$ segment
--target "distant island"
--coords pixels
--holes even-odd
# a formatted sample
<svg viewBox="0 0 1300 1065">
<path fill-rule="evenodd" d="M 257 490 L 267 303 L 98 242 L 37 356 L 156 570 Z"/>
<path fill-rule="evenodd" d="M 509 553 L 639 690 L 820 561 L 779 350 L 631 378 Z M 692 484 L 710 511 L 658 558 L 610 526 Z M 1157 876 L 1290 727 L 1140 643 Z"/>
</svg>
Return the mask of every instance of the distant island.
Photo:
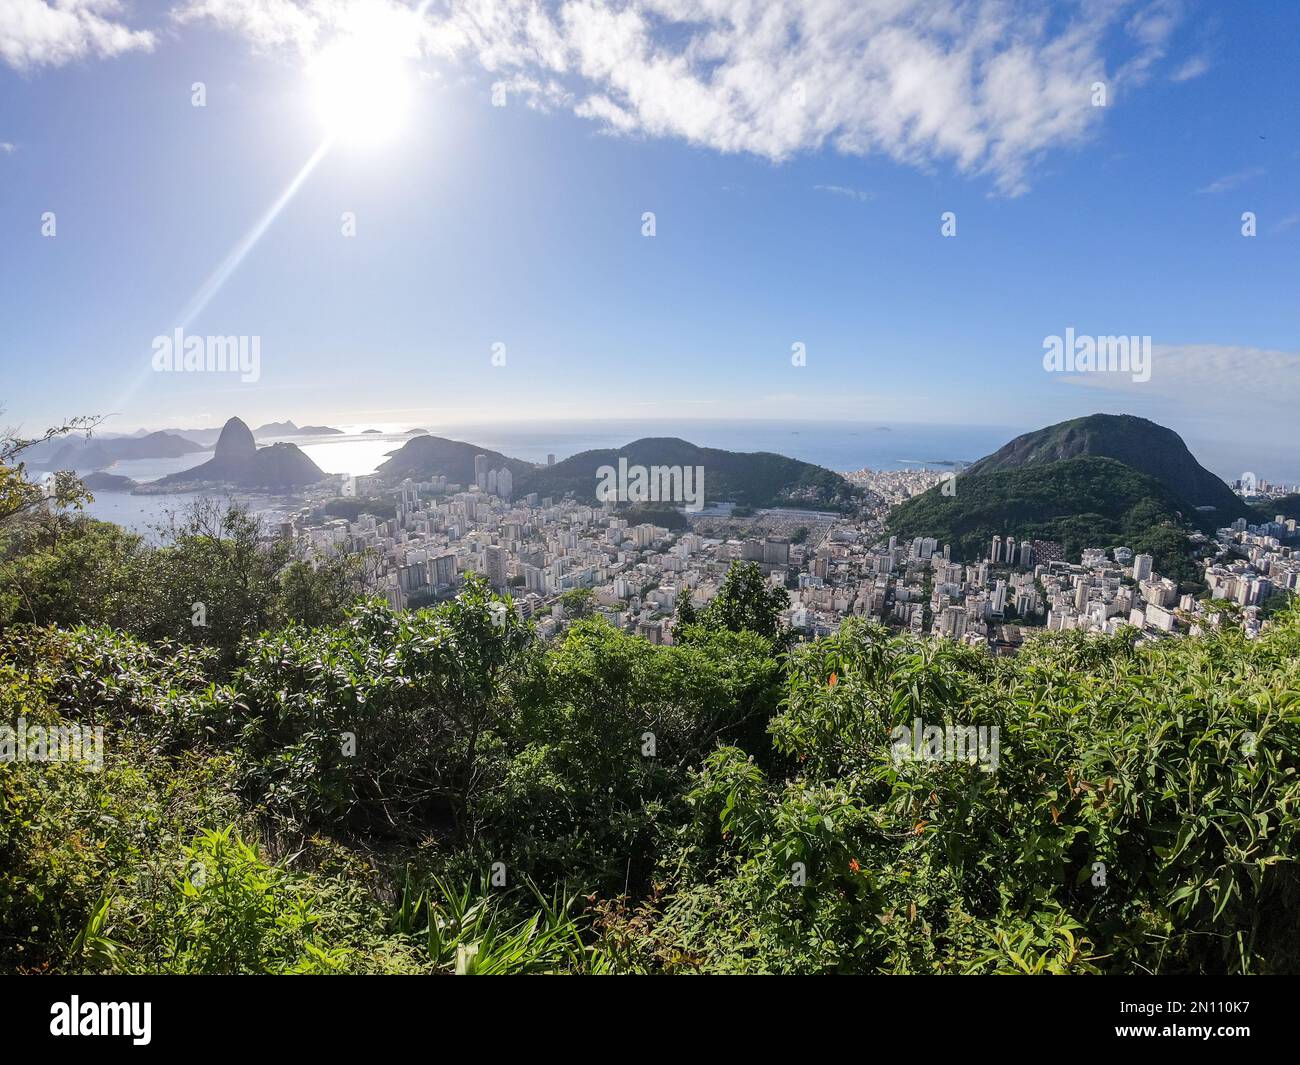
<svg viewBox="0 0 1300 1065">
<path fill-rule="evenodd" d="M 275 436 L 335 435 L 343 435 L 341 430 L 323 426 L 297 426 L 290 420 L 285 421 L 268 423 L 253 430 L 254 437 Z"/>
<path fill-rule="evenodd" d="M 81 478 L 83 484 L 91 491 L 128 493 L 138 487 L 138 482 L 128 477 L 100 471 L 90 474 Z"/>
<path fill-rule="evenodd" d="M 39 461 L 32 461 L 33 467 L 50 469 L 101 470 L 118 462 L 147 459 L 177 458 L 207 450 L 204 446 L 167 432 L 154 432 L 143 436 L 68 441 Z"/>
</svg>

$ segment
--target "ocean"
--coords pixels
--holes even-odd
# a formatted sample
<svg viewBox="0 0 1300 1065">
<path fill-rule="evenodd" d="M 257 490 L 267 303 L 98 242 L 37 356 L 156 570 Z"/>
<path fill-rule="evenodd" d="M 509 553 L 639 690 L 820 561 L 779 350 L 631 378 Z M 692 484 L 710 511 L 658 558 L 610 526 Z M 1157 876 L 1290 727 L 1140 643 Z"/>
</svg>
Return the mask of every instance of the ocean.
<svg viewBox="0 0 1300 1065">
<path fill-rule="evenodd" d="M 559 461 L 585 450 L 618 447 L 644 437 L 678 437 L 702 446 L 745 452 L 768 451 L 809 462 L 843 473 L 867 467 L 875 469 L 898 469 L 957 461 L 970 462 L 991 452 L 1025 429 L 1002 427 L 872 423 L 731 421 L 667 421 L 594 420 L 583 422 L 529 422 L 514 424 L 421 425 L 435 435 L 468 442 L 515 458 L 542 463 L 553 453 Z M 311 458 L 330 472 L 371 473 L 377 463 L 361 469 L 394 445 L 380 444 L 378 436 L 368 439 L 351 436 L 309 446 L 297 441 Z M 403 442 L 406 436 L 386 435 L 383 440 Z"/>
</svg>

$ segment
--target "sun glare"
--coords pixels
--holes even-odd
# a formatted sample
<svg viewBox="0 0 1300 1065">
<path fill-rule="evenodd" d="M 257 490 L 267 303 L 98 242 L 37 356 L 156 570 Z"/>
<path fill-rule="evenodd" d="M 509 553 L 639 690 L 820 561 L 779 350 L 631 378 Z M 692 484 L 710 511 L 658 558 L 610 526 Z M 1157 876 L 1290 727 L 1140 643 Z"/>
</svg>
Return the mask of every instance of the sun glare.
<svg viewBox="0 0 1300 1065">
<path fill-rule="evenodd" d="M 363 38 L 348 38 L 332 44 L 319 53 L 308 66 L 307 71 L 316 112 L 327 134 L 334 139 L 355 145 L 374 146 L 393 140 L 404 128 L 410 105 L 411 89 L 406 61 L 402 56 Z"/>
</svg>

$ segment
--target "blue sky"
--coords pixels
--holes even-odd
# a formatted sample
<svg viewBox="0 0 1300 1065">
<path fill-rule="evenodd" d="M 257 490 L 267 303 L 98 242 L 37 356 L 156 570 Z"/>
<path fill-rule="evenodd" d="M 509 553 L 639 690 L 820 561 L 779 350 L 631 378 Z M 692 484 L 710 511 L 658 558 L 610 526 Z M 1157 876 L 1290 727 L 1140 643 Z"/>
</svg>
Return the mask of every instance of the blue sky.
<svg viewBox="0 0 1300 1065">
<path fill-rule="evenodd" d="M 532 6 L 504 0 L 408 7 L 390 0 L 205 0 L 176 4 L 14 0 L 0 11 L 0 397 L 7 423 L 30 432 L 74 414 L 114 412 L 110 428 L 212 425 L 226 419 L 425 425 L 566 418 L 827 419 L 1035 426 L 1100 409 L 1146 414 L 1197 441 L 1244 437 L 1263 454 L 1292 453 L 1300 371 L 1300 4 L 1099 1 L 1078 3 L 660 0 Z M 410 106 L 393 139 L 374 145 L 337 140 L 187 328 L 188 333 L 260 337 L 261 378 L 151 372 L 152 338 L 173 333 L 207 281 L 292 181 L 328 134 L 305 69 L 336 41 L 373 37 L 405 84 Z M 1152 336 L 1152 380 L 1044 373 L 1043 340 L 1070 327 L 1078 333 Z M 1093 81 L 1107 83 L 1107 106 L 1090 106 Z M 939 235 L 944 211 L 957 213 L 957 236 Z M 1244 211 L 1256 213 L 1257 237 L 1241 235 Z M 190 104 L 195 81 L 206 84 L 206 107 Z M 805 344 L 807 365 L 791 366 L 792 344 Z M 56 236 L 40 232 L 45 211 L 56 213 Z M 641 235 L 645 211 L 655 212 L 656 236 Z M 357 235 L 342 236 L 341 214 L 351 211 Z M 492 366 L 493 344 L 505 344 L 505 366 Z M 493 85 L 506 87 L 506 106 L 492 106 Z"/>
</svg>

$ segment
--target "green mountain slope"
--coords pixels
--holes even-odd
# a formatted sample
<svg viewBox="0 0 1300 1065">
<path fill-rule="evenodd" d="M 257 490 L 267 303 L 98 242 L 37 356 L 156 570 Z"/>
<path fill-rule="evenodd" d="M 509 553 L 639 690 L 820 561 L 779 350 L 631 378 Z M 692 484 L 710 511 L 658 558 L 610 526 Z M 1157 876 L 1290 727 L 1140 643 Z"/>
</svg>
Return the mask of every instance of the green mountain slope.
<svg viewBox="0 0 1300 1065">
<path fill-rule="evenodd" d="M 705 505 L 725 500 L 748 506 L 783 506 L 852 510 L 864 497 L 864 493 L 834 472 L 815 465 L 771 453 L 742 453 L 697 446 L 679 438 L 644 438 L 621 447 L 582 452 L 552 466 L 534 465 L 467 443 L 431 436 L 418 436 L 406 442 L 377 471 L 385 477 L 426 479 L 440 474 L 460 484 L 473 484 L 475 455 L 487 455 L 489 469 L 509 468 L 514 476 L 514 497 L 534 491 L 543 497 L 561 498 L 569 494 L 579 500 L 595 504 L 601 466 L 618 468 L 620 457 L 630 465 L 704 467 Z"/>
<path fill-rule="evenodd" d="M 1271 521 L 1279 515 L 1285 518 L 1300 519 L 1300 494 L 1292 493 L 1285 496 L 1269 500 L 1255 502 L 1253 506 L 1254 515 L 1252 521 L 1256 523 L 1263 521 Z"/>
<path fill-rule="evenodd" d="M 1250 515 L 1249 509 L 1219 478 L 1199 464 L 1176 432 L 1143 418 L 1129 415 L 1096 414 L 1059 423 L 1018 437 L 967 469 L 966 476 L 1037 466 L 1085 456 L 1111 458 L 1157 480 L 1185 504 L 1184 511 L 1206 506 L 1215 507 L 1214 522 L 1221 525 L 1235 518 Z"/>
<path fill-rule="evenodd" d="M 443 475 L 452 483 L 470 486 L 475 483 L 475 457 L 481 455 L 486 457 L 489 470 L 508 468 L 515 479 L 514 494 L 518 496 L 521 490 L 521 478 L 534 469 L 534 465 L 470 443 L 428 435 L 418 435 L 406 442 L 378 467 L 377 472 L 385 477 L 397 479 L 409 477 L 416 480 L 425 480 Z"/>
<path fill-rule="evenodd" d="M 889 517 L 889 531 L 904 540 L 927 535 L 952 545 L 953 558 L 968 562 L 986 558 L 993 535 L 1061 541 L 1069 558 L 1076 558 L 1083 548 L 1125 546 L 1154 555 L 1157 572 L 1190 584 L 1198 580 L 1199 571 L 1190 558 L 1191 545 L 1184 526 L 1186 504 L 1160 482 L 1111 458 L 1079 457 L 1051 463 L 957 477 L 954 496 L 944 496 L 937 487 L 898 506 Z"/>
<path fill-rule="evenodd" d="M 771 453 L 745 453 L 701 447 L 679 438 L 643 438 L 616 449 L 602 449 L 583 452 L 550 467 L 538 467 L 528 482 L 528 490 L 556 497 L 572 492 L 575 498 L 595 503 L 599 469 L 603 466 L 618 468 L 620 457 L 630 465 L 704 467 L 704 505 L 725 501 L 756 507 L 783 506 L 851 510 L 863 497 L 863 493 L 838 474 L 813 464 Z"/>
</svg>

